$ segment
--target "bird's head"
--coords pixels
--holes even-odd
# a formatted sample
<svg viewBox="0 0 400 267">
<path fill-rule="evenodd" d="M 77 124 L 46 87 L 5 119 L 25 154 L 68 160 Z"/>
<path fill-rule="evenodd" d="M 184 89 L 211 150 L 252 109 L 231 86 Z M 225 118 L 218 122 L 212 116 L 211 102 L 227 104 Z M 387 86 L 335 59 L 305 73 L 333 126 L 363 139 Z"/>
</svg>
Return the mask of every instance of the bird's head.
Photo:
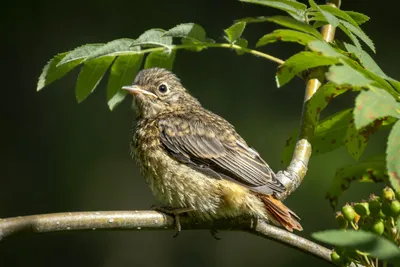
<svg viewBox="0 0 400 267">
<path fill-rule="evenodd" d="M 150 69 L 145 69 L 139 72 L 132 85 L 121 87 L 134 96 L 136 103 L 137 111 L 138 115 L 147 118 L 152 118 L 157 116 L 162 113 L 168 112 L 194 106 L 195 105 L 200 105 L 198 101 L 188 93 L 186 89 L 182 85 L 179 79 L 171 72 L 165 69 L 159 68 L 148 68 Z"/>
</svg>

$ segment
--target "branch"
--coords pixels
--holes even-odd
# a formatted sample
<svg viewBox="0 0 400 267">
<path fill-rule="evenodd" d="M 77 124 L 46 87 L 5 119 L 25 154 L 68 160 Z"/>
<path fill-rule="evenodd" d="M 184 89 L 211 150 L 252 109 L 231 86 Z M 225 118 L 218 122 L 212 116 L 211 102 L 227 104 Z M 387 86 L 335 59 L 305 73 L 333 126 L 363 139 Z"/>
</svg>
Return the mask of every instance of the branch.
<svg viewBox="0 0 400 267">
<path fill-rule="evenodd" d="M 317 123 L 313 123 L 307 110 L 307 105 L 309 100 L 316 92 L 321 85 L 321 81 L 325 78 L 320 76 L 318 67 L 310 72 L 306 87 L 302 111 L 300 126 L 300 130 L 291 162 L 290 163 L 286 170 L 280 171 L 277 174 L 277 178 L 286 186 L 286 191 L 278 196 L 282 200 L 286 198 L 300 186 L 307 172 L 308 165 L 312 152 L 311 140 L 312 140 Z M 330 42 L 334 41 L 335 29 L 332 25 L 326 25 L 321 28 L 321 33 L 325 41 Z M 327 0 L 327 4 L 337 8 L 339 8 L 342 0 Z"/>
<path fill-rule="evenodd" d="M 155 211 L 102 211 L 100 212 L 77 212 L 45 214 L 40 215 L 22 216 L 4 219 L 0 219 L 0 240 L 22 233 L 38 233 L 61 232 L 84 230 L 167 230 L 175 229 L 174 217 Z M 330 257 L 332 251 L 313 242 L 282 229 L 276 227 L 259 220 L 257 221 L 251 219 L 241 218 L 234 218 L 223 220 L 199 222 L 186 216 L 183 216 L 179 219 L 183 229 L 192 229 L 201 230 L 211 229 L 245 231 L 268 239 L 274 240 L 303 252 L 324 260 L 330 262 Z"/>
</svg>

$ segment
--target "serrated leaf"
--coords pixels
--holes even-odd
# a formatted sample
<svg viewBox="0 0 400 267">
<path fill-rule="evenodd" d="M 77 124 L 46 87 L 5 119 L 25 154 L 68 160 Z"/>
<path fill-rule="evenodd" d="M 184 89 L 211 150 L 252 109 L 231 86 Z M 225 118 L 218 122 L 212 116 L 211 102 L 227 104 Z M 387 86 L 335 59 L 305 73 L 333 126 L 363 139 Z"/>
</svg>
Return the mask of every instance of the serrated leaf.
<svg viewBox="0 0 400 267">
<path fill-rule="evenodd" d="M 134 40 L 132 39 L 127 38 L 123 38 L 121 39 L 117 39 L 109 42 L 100 47 L 89 55 L 86 59 L 86 60 L 90 60 L 98 57 L 105 56 L 114 56 L 119 55 L 122 53 L 139 53 L 140 51 L 140 46 L 131 47 L 132 44 Z"/>
<path fill-rule="evenodd" d="M 343 20 L 340 20 L 340 23 L 344 26 L 359 38 L 374 52 L 375 52 L 375 47 L 373 42 L 360 28 L 355 26 L 348 22 Z"/>
<path fill-rule="evenodd" d="M 149 68 L 156 67 L 164 68 L 170 70 L 172 70 L 173 65 L 176 53 L 176 52 L 177 51 L 173 50 L 172 51 L 154 52 L 151 53 L 147 56 L 144 69 L 145 68 Z"/>
<path fill-rule="evenodd" d="M 358 42 L 358 38 L 348 29 L 343 25 L 341 24 L 340 23 L 339 27 L 350 39 L 355 45 L 356 46 L 358 50 L 362 50 L 362 47 L 359 41 Z"/>
<path fill-rule="evenodd" d="M 207 45 L 203 43 L 200 43 L 193 39 L 187 38 L 182 38 L 181 40 L 182 44 L 188 45 L 190 46 L 184 49 L 186 50 L 198 52 L 208 47 L 207 46 Z"/>
<path fill-rule="evenodd" d="M 108 82 L 107 91 L 107 95 L 108 105 L 111 111 L 121 102 L 122 102 L 126 95 L 126 91 L 122 90 L 122 86 L 130 85 L 139 71 L 142 63 L 143 55 L 130 55 L 128 56 L 121 56 L 117 58 L 111 68 Z"/>
<path fill-rule="evenodd" d="M 248 41 L 247 40 L 243 38 L 240 38 L 235 41 L 234 42 L 233 44 L 237 45 L 244 48 L 247 48 L 248 44 Z M 246 52 L 240 51 L 242 50 L 235 49 L 235 50 L 238 55 L 242 55 Z"/>
<path fill-rule="evenodd" d="M 388 240 L 373 233 L 360 230 L 356 231 L 352 230 L 342 231 L 344 230 L 327 230 L 325 231 L 317 232 L 312 234 L 312 237 L 317 240 L 331 245 L 339 246 L 345 248 L 356 249 L 368 253 L 373 257 L 378 258 L 381 260 L 388 260 L 394 263 L 400 263 L 400 250 L 395 244 Z"/>
<path fill-rule="evenodd" d="M 349 85 L 359 87 L 367 86 L 373 83 L 374 82 L 363 75 L 363 74 L 352 68 L 346 64 L 342 65 L 335 65 L 330 67 L 328 72 L 326 74 L 327 79 L 332 82 L 336 84 L 343 85 Z"/>
<path fill-rule="evenodd" d="M 237 22 L 227 29 L 224 30 L 224 31 L 229 42 L 232 43 L 238 39 L 239 38 L 240 38 L 245 28 L 246 24 L 247 23 L 241 22 Z"/>
<path fill-rule="evenodd" d="M 312 51 L 320 53 L 325 56 L 330 57 L 340 58 L 344 56 L 344 55 L 340 53 L 335 49 L 333 48 L 331 44 L 330 44 L 325 41 L 315 40 L 316 41 L 311 41 L 308 45 L 308 46 Z"/>
<path fill-rule="evenodd" d="M 276 30 L 271 33 L 265 35 L 259 39 L 255 47 L 259 47 L 267 44 L 272 43 L 279 41 L 290 42 L 296 42 L 303 45 L 307 45 L 310 41 L 317 40 L 317 38 L 313 36 L 306 33 L 301 32 L 292 30 Z"/>
<path fill-rule="evenodd" d="M 58 61 L 57 67 L 59 67 L 70 62 L 78 60 L 83 60 L 87 58 L 89 56 L 95 51 L 104 45 L 105 44 L 88 44 L 79 47 L 75 49 L 68 53 L 68 55 L 63 58 L 59 63 Z"/>
<path fill-rule="evenodd" d="M 296 1 L 288 0 L 241 0 L 239 1 L 244 2 L 263 5 L 271 7 L 282 10 L 286 12 L 290 15 L 296 19 L 300 21 L 305 21 L 306 19 L 305 13 L 306 13 L 307 6 L 304 4 L 300 3 Z"/>
<path fill-rule="evenodd" d="M 359 25 L 360 25 L 368 21 L 369 21 L 370 18 L 364 14 L 352 11 L 344 11 L 350 16 L 351 16 L 354 21 Z"/>
<path fill-rule="evenodd" d="M 342 167 L 337 170 L 334 177 L 332 181 L 326 197 L 329 201 L 333 209 L 335 209 L 337 205 L 338 199 L 350 186 L 352 182 L 358 181 L 359 182 L 382 182 L 387 180 L 385 157 L 382 153 L 382 155 L 376 155 L 368 158 L 360 162 Z"/>
<path fill-rule="evenodd" d="M 58 63 L 70 53 L 71 52 L 66 52 L 57 55 L 50 60 L 45 66 L 43 69 L 41 74 L 38 80 L 37 87 L 37 91 L 41 90 L 42 89 L 46 86 L 52 83 L 65 75 L 81 63 L 83 59 L 77 59 L 61 66 L 57 67 Z"/>
<path fill-rule="evenodd" d="M 308 24 L 294 19 L 286 16 L 274 16 L 268 18 L 267 21 L 275 23 L 279 25 L 299 31 L 304 32 L 316 37 L 317 38 L 322 40 L 322 37 L 319 31 L 314 28 Z"/>
<path fill-rule="evenodd" d="M 354 112 L 355 126 L 359 129 L 371 123 L 375 120 L 381 118 L 389 116 L 400 118 L 400 104 L 386 91 L 379 88 L 373 87 L 369 90 L 363 91 L 357 96 L 356 101 Z"/>
<path fill-rule="evenodd" d="M 324 56 L 320 54 L 313 52 L 306 51 L 302 52 L 296 54 L 285 61 L 285 63 L 279 66 L 276 77 L 277 86 L 281 87 L 287 83 L 300 72 L 308 69 L 320 66 L 330 65 L 338 63 L 338 60 L 334 58 Z"/>
<path fill-rule="evenodd" d="M 82 102 L 87 96 L 93 92 L 99 83 L 106 72 L 108 68 L 113 61 L 115 57 L 102 57 L 85 62 L 78 77 L 76 87 L 76 96 L 78 103 Z"/>
<path fill-rule="evenodd" d="M 316 123 L 319 118 L 319 116 L 323 109 L 336 97 L 344 93 L 353 89 L 352 87 L 348 86 L 337 85 L 329 82 L 321 86 L 311 98 L 307 103 L 307 111 L 308 115 L 312 122 L 312 123 Z"/>
<path fill-rule="evenodd" d="M 163 46 L 169 48 L 172 44 L 172 37 L 170 36 L 164 36 L 165 32 L 164 30 L 160 29 L 150 29 L 145 32 L 132 42 L 131 46 L 154 47 Z"/>
<path fill-rule="evenodd" d="M 344 145 L 344 140 L 346 132 L 348 128 L 349 124 L 353 119 L 352 109 L 347 109 L 336 113 L 326 118 L 320 122 L 317 126 L 315 130 L 314 136 L 312 140 L 313 150 L 313 154 L 317 155 L 329 152 L 334 150 Z"/>
<path fill-rule="evenodd" d="M 316 4 L 313 0 L 309 0 L 310 5 L 314 10 L 319 11 L 324 18 L 325 18 L 328 23 L 334 27 L 337 27 L 339 24 L 339 20 L 331 13 L 322 9 L 321 8 L 320 6 Z"/>
<path fill-rule="evenodd" d="M 296 144 L 297 138 L 299 134 L 299 130 L 297 127 L 296 129 L 292 131 L 288 138 L 286 140 L 282 155 L 281 163 L 283 168 L 286 168 L 290 163 L 293 156 L 294 149 Z"/>
<path fill-rule="evenodd" d="M 363 128 L 358 130 L 355 125 L 354 121 L 353 119 L 349 125 L 344 141 L 349 154 L 350 154 L 357 162 L 362 155 L 365 149 L 371 135 L 375 133 L 382 125 L 388 121 L 388 117 L 376 120 L 372 123 Z"/>
<path fill-rule="evenodd" d="M 347 12 L 340 9 L 332 6 L 330 5 L 320 5 L 319 7 L 324 11 L 328 12 L 336 17 L 340 18 L 350 23 L 356 27 L 359 28 L 358 24 Z"/>
<path fill-rule="evenodd" d="M 398 192 L 400 192 L 400 119 L 394 125 L 389 135 L 388 140 L 386 152 L 387 156 L 386 155 L 387 166 L 389 177 L 390 182 L 393 188 Z"/>
<path fill-rule="evenodd" d="M 165 32 L 162 36 L 167 37 L 173 37 L 188 38 L 195 42 L 195 41 L 200 42 L 205 42 L 206 40 L 206 33 L 204 29 L 200 25 L 193 23 L 183 23 L 185 24 L 180 24 L 172 28 Z"/>
<path fill-rule="evenodd" d="M 344 139 L 349 123 L 352 119 L 352 109 L 347 109 L 334 114 L 330 116 L 319 122 L 315 129 L 314 135 L 312 141 L 313 152 L 312 156 L 323 154 L 334 150 L 344 145 Z M 297 138 L 299 132 L 298 129 L 295 129 L 286 141 L 282 156 L 282 166 L 287 166 L 290 162 L 295 146 Z"/>
<path fill-rule="evenodd" d="M 373 59 L 368 53 L 361 49 L 357 49 L 359 48 L 348 43 L 344 43 L 345 47 L 348 52 L 353 54 L 358 58 L 361 63 L 367 70 L 380 77 L 383 79 L 387 80 L 394 83 L 393 85 L 396 89 L 400 90 L 400 83 L 397 81 L 386 75 Z M 382 85 L 387 85 L 386 83 Z M 376 81 L 379 82 L 381 81 Z"/>
</svg>

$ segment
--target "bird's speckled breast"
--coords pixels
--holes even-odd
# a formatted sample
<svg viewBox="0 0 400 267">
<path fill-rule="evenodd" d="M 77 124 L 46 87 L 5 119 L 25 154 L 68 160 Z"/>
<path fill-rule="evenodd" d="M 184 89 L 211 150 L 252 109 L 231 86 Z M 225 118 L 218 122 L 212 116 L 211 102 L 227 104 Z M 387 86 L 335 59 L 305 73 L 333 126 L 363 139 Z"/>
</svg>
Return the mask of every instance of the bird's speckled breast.
<svg viewBox="0 0 400 267">
<path fill-rule="evenodd" d="M 209 213 L 215 213 L 221 202 L 219 191 L 219 185 L 204 175 L 183 164 L 182 164 L 171 158 L 163 148 L 159 138 L 160 133 L 157 120 L 149 121 L 140 118 L 134 125 L 134 134 L 131 143 L 131 150 L 134 157 L 154 196 L 164 205 L 176 208 L 183 208 L 192 207 L 199 211 Z"/>
</svg>

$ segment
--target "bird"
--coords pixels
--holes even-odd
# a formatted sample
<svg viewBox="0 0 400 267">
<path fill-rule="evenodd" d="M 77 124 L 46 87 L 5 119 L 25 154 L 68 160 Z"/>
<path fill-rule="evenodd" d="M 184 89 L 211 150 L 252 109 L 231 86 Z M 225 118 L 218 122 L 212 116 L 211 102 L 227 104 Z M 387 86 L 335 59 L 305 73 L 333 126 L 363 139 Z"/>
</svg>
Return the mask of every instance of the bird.
<svg viewBox="0 0 400 267">
<path fill-rule="evenodd" d="M 283 227 L 290 231 L 296 230 L 301 231 L 300 218 L 276 197 L 285 190 L 285 186 L 277 179 L 273 171 L 256 150 L 249 146 L 230 123 L 220 116 L 204 108 L 196 98 L 190 94 L 175 74 L 163 68 L 148 68 L 140 71 L 132 84 L 121 88 L 134 96 L 136 115 L 132 129 L 132 138 L 130 142 L 130 151 L 155 198 L 163 205 L 159 210 L 175 216 L 177 236 L 181 230 L 179 215 L 185 214 L 200 220 L 213 220 L 233 218 L 241 216 L 254 218 Z"/>
</svg>

